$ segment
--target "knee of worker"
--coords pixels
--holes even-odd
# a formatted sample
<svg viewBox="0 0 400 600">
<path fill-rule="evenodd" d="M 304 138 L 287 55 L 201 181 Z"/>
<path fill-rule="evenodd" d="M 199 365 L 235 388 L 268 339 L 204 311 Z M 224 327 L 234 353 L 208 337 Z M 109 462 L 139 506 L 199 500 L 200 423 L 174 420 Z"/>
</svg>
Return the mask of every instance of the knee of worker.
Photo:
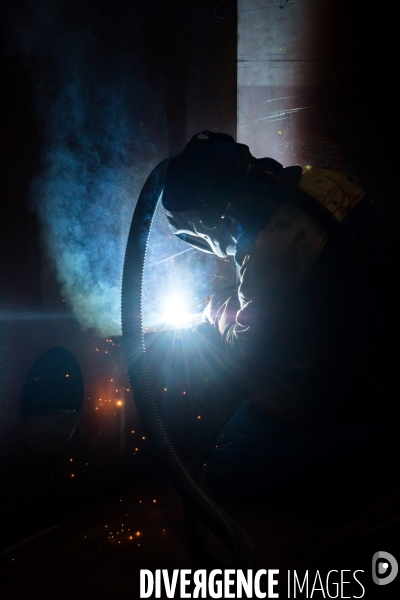
<svg viewBox="0 0 400 600">
<path fill-rule="evenodd" d="M 290 439 L 295 433 L 295 429 L 269 414 L 250 400 L 245 400 L 238 408 L 221 432 L 214 447 L 207 458 L 205 469 L 205 480 L 215 496 L 222 499 L 241 500 L 262 493 L 264 500 L 276 488 L 284 489 L 281 470 L 276 468 L 277 462 L 275 456 L 280 444 Z"/>
</svg>

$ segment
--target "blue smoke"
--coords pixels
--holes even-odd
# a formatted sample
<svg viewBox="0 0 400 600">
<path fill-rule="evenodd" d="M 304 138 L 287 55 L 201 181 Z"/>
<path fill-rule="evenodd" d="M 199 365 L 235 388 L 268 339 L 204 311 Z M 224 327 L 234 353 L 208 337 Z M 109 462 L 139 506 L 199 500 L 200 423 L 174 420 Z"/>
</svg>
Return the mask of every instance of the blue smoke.
<svg viewBox="0 0 400 600">
<path fill-rule="evenodd" d="M 21 65 L 29 72 L 34 86 L 33 99 L 37 117 L 43 137 L 42 144 L 41 169 L 31 185 L 31 202 L 41 221 L 43 246 L 55 269 L 61 292 L 84 328 L 94 328 L 101 336 L 120 334 L 120 297 L 123 260 L 127 236 L 135 202 L 148 171 L 168 153 L 161 133 L 154 140 L 154 129 L 166 133 L 163 109 L 157 101 L 156 91 L 146 84 L 138 55 L 131 48 L 138 26 L 133 15 L 110 3 L 106 15 L 99 14 L 101 7 L 92 2 L 73 2 L 43 0 L 39 2 L 9 2 L 8 42 L 12 53 L 18 53 Z"/>
<path fill-rule="evenodd" d="M 135 4 L 115 0 L 104 5 L 93 0 L 21 0 L 8 1 L 8 40 L 11 53 L 18 54 L 21 66 L 29 72 L 34 85 L 33 100 L 42 136 L 41 168 L 31 185 L 31 201 L 41 223 L 43 247 L 54 266 L 62 295 L 68 302 L 83 328 L 92 328 L 105 337 L 120 334 L 120 300 L 123 260 L 129 228 L 136 200 L 147 175 L 155 165 L 167 156 L 167 128 L 163 98 L 164 75 L 156 61 L 151 62 L 143 46 L 143 39 L 151 39 L 154 17 L 151 4 L 137 16 Z M 160 207 L 153 223 L 144 282 L 143 303 L 145 328 L 159 327 L 163 304 L 173 290 L 179 290 L 194 304 L 212 292 L 218 259 L 190 251 L 170 260 L 164 260 L 188 247 L 171 235 Z M 160 11 L 160 3 L 154 2 L 154 10 Z"/>
</svg>

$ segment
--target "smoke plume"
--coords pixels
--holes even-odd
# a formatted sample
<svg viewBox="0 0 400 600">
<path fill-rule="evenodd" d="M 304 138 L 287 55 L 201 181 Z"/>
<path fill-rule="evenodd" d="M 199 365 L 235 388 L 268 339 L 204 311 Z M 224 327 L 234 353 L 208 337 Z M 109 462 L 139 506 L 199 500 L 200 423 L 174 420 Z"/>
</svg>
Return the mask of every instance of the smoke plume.
<svg viewBox="0 0 400 600">
<path fill-rule="evenodd" d="M 40 171 L 31 183 L 31 203 L 40 220 L 43 246 L 54 267 L 62 295 L 68 302 L 83 328 L 93 328 L 102 336 L 120 335 L 120 298 L 123 262 L 128 232 L 136 200 L 147 175 L 158 162 L 167 157 L 167 132 L 164 97 L 165 75 L 162 64 L 162 37 L 156 33 L 155 23 L 161 22 L 160 13 L 168 8 L 156 0 L 149 0 L 145 7 L 120 0 L 97 2 L 93 0 L 8 0 L 8 45 L 10 53 L 18 56 L 20 64 L 29 74 L 33 84 L 33 102 L 42 137 Z M 216 275 L 218 259 L 192 251 L 182 252 L 189 247 L 171 235 L 160 206 L 153 223 L 146 266 L 143 296 L 144 328 L 162 327 L 162 305 L 176 291 L 186 296 L 192 308 L 217 287 L 231 283 Z"/>
<path fill-rule="evenodd" d="M 162 105 L 150 77 L 146 76 L 145 51 L 141 50 L 141 39 L 146 35 L 147 21 L 119 2 L 98 3 L 91 1 L 81 2 L 60 0 L 22 1 L 8 2 L 8 44 L 11 54 L 18 55 L 21 66 L 29 72 L 33 85 L 33 102 L 42 135 L 41 169 L 31 184 L 31 201 L 41 223 L 43 246 L 55 268 L 61 292 L 84 328 L 94 328 L 100 335 L 120 334 L 120 294 L 123 259 L 128 231 L 136 199 L 147 173 L 166 155 L 166 129 Z"/>
</svg>

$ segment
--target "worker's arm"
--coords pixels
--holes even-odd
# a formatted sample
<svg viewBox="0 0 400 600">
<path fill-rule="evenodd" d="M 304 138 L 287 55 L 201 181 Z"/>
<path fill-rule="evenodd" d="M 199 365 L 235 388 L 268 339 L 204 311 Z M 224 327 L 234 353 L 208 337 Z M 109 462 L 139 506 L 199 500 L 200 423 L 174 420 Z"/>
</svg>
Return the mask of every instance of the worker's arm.
<svg viewBox="0 0 400 600">
<path fill-rule="evenodd" d="M 298 358 L 296 344 L 291 335 L 296 336 L 294 329 L 290 332 L 289 321 L 293 321 L 294 300 L 279 294 L 268 294 L 261 283 L 253 279 L 251 265 L 252 261 L 250 255 L 244 262 L 240 274 L 240 285 L 222 289 L 212 297 L 204 313 L 206 320 L 220 332 L 227 356 L 231 361 L 237 375 L 241 376 L 249 391 L 249 398 L 268 412 L 289 422 L 308 426 L 308 412 L 304 406 L 295 387 L 288 376 L 289 364 L 293 362 L 293 358 Z"/>
</svg>

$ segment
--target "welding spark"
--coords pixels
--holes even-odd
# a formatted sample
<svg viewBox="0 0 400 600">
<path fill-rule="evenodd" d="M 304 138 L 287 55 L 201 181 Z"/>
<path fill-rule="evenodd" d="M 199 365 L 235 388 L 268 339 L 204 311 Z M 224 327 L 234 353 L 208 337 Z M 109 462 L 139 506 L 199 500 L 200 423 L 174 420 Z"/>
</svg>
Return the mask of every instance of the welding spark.
<svg viewBox="0 0 400 600">
<path fill-rule="evenodd" d="M 168 299 L 163 312 L 163 320 L 165 324 L 177 328 L 183 328 L 190 327 L 192 322 L 192 315 L 190 312 L 188 304 L 183 296 L 175 294 Z"/>
<path fill-rule="evenodd" d="M 265 103 L 267 103 L 275 101 L 287 99 L 292 98 L 301 97 L 301 95 L 292 95 L 294 96 L 279 97 L 281 98 L 270 99 L 264 102 Z"/>
<path fill-rule="evenodd" d="M 295 113 L 301 110 L 304 110 L 316 107 L 325 106 L 323 105 L 311 105 L 313 106 L 298 107 L 291 109 L 287 109 L 280 111 L 273 111 L 272 114 L 266 116 L 251 120 L 247 117 L 244 117 L 249 120 L 246 122 L 241 122 L 237 125 L 249 125 L 256 122 L 263 121 L 274 122 L 280 120 L 284 120 L 288 118 L 291 113 Z"/>
<path fill-rule="evenodd" d="M 242 13 L 247 12 L 264 9 L 277 6 L 278 7 L 282 9 L 283 9 L 286 4 L 290 4 L 303 1 L 304 0 L 280 0 L 280 3 L 275 3 L 267 5 L 252 8 L 240 10 L 239 9 L 238 13 Z"/>
<path fill-rule="evenodd" d="M 174 254 L 168 257 L 152 263 L 148 265 L 148 267 L 152 267 L 166 262 L 180 255 L 190 251 L 194 250 L 194 248 L 189 248 Z"/>
</svg>

